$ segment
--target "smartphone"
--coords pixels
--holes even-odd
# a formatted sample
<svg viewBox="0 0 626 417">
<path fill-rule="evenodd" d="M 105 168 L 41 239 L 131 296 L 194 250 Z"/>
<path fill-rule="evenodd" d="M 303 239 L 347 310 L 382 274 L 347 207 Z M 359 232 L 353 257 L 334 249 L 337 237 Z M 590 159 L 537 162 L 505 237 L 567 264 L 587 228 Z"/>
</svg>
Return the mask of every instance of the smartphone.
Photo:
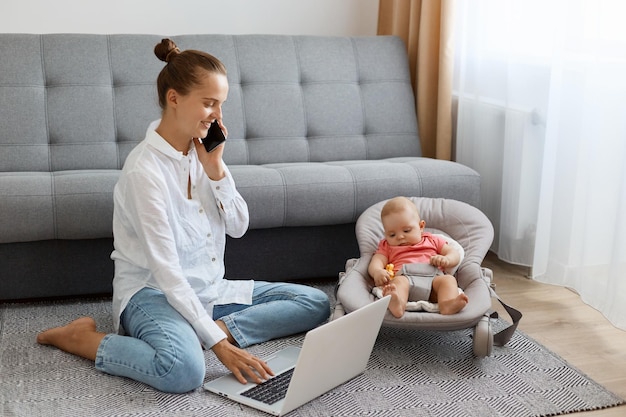
<svg viewBox="0 0 626 417">
<path fill-rule="evenodd" d="M 225 141 L 226 139 L 216 119 L 210 126 L 206 137 L 201 140 L 207 152 L 211 152 L 219 145 Z"/>
</svg>

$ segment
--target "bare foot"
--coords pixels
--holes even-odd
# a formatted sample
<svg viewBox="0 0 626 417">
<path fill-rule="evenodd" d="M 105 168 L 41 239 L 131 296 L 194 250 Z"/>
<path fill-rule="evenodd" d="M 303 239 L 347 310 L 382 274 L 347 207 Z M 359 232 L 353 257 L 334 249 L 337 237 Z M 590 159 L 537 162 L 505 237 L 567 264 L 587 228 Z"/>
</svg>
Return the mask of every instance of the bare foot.
<svg viewBox="0 0 626 417">
<path fill-rule="evenodd" d="M 464 293 L 460 293 L 458 296 L 452 299 L 440 301 L 439 304 L 440 313 L 443 315 L 449 315 L 454 314 L 462 310 L 466 306 L 468 302 L 468 296 Z"/>
<path fill-rule="evenodd" d="M 397 288 L 395 284 L 391 283 L 384 286 L 383 289 L 383 296 L 391 295 L 390 304 L 389 302 L 388 308 L 391 313 L 394 317 L 398 318 L 402 317 L 405 311 L 406 304 L 400 297 Z"/>
<path fill-rule="evenodd" d="M 38 343 L 44 345 L 52 345 L 62 350 L 88 359 L 95 360 L 98 346 L 105 334 L 97 332 L 95 319 L 88 317 L 82 317 L 64 326 L 49 329 L 38 334 L 37 339 Z"/>
</svg>

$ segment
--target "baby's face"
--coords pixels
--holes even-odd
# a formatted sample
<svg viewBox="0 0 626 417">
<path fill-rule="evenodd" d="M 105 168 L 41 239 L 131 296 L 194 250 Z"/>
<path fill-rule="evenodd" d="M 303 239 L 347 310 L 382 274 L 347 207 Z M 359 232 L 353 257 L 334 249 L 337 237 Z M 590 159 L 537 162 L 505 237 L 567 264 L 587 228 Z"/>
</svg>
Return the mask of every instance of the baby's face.
<svg viewBox="0 0 626 417">
<path fill-rule="evenodd" d="M 410 210 L 401 210 L 403 211 L 390 213 L 383 218 L 382 221 L 386 239 L 389 245 L 396 246 L 413 245 L 420 242 L 425 225 L 424 221 L 420 220 L 419 216 Z"/>
</svg>

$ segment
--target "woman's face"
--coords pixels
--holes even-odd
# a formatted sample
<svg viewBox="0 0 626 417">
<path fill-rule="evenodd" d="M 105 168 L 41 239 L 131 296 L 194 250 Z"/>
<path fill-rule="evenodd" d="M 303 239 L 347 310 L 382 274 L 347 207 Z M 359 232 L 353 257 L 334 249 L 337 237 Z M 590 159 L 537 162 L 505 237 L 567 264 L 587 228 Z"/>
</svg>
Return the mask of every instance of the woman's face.
<svg viewBox="0 0 626 417">
<path fill-rule="evenodd" d="M 207 135 L 210 124 L 217 119 L 221 119 L 222 115 L 222 105 L 227 98 L 229 89 L 227 77 L 221 74 L 206 72 L 206 76 L 202 78 L 202 81 L 185 96 L 178 95 L 176 105 L 176 114 L 179 126 L 182 132 L 189 138 L 203 138 Z"/>
</svg>

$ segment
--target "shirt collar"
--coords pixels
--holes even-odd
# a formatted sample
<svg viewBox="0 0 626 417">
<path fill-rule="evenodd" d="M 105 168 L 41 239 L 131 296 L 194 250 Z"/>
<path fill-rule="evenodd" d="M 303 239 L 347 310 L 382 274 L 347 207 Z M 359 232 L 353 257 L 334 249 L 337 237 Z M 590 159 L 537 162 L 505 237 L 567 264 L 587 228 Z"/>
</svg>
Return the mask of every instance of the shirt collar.
<svg viewBox="0 0 626 417">
<path fill-rule="evenodd" d="M 183 152 L 179 151 L 174 148 L 161 136 L 154 130 L 149 130 L 146 134 L 146 140 L 148 144 L 156 149 L 165 155 L 178 161 L 182 160 L 184 156 Z M 190 144 L 189 152 L 195 151 L 194 145 L 192 141 Z"/>
</svg>

